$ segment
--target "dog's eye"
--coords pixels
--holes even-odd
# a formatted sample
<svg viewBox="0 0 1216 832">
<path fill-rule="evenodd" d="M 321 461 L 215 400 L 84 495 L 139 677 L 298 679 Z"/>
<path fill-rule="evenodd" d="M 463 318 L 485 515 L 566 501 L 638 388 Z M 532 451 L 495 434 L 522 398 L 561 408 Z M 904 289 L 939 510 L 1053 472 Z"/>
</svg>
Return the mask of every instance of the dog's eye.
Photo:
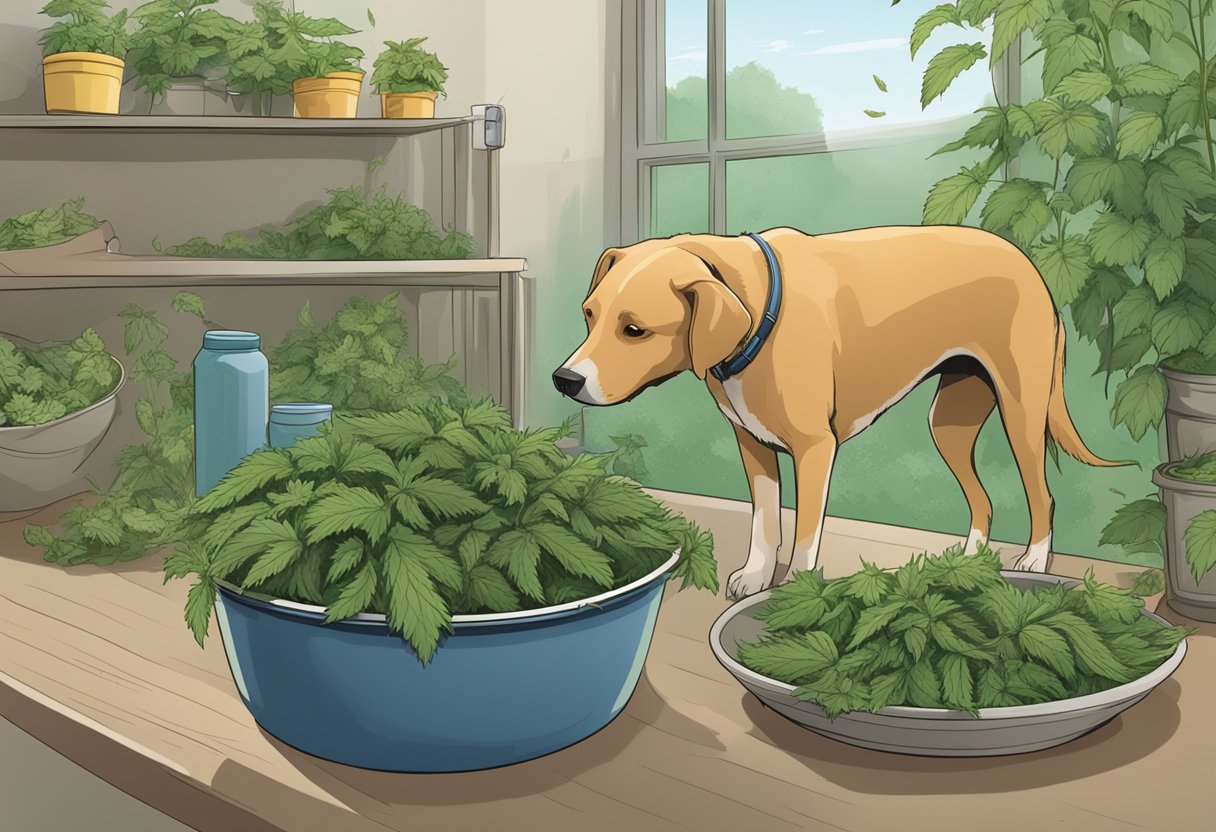
<svg viewBox="0 0 1216 832">
<path fill-rule="evenodd" d="M 585 308 L 584 313 L 587 319 L 592 319 L 593 315 L 592 311 L 590 309 L 586 309 Z"/>
<path fill-rule="evenodd" d="M 630 338 L 638 338 L 642 337 L 646 334 L 645 330 L 634 325 L 631 324 L 626 326 L 623 331 L 626 336 Z"/>
</svg>

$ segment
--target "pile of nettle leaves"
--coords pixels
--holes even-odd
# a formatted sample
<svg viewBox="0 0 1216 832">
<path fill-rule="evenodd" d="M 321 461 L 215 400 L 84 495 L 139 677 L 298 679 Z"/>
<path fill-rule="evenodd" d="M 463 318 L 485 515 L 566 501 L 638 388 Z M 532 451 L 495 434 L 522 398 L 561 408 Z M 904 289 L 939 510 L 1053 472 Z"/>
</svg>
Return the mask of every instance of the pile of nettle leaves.
<svg viewBox="0 0 1216 832">
<path fill-rule="evenodd" d="M 188 596 L 186 620 L 202 644 L 216 596 L 213 578 L 275 597 L 327 607 L 327 621 L 340 621 L 362 612 L 380 612 L 425 663 L 431 659 L 454 614 L 511 612 L 592 597 L 650 574 L 680 550 L 674 575 L 701 588 L 718 588 L 711 536 L 667 510 L 630 480 L 606 474 L 602 456 L 569 457 L 556 446 L 562 429 L 524 431 L 512 427 L 505 411 L 487 399 L 454 408 L 436 400 L 391 413 L 337 418 L 322 434 L 281 450 L 264 450 L 248 457 L 195 505 L 181 536 L 185 543 L 165 561 L 167 577 L 198 576 Z"/>
<path fill-rule="evenodd" d="M 101 220 L 82 211 L 84 200 L 82 196 L 54 207 L 48 207 L 31 211 L 5 219 L 0 225 L 0 251 L 27 249 L 59 244 L 97 228 Z"/>
<path fill-rule="evenodd" d="M 134 412 L 147 440 L 125 448 L 116 459 L 117 477 L 108 489 L 98 490 L 93 504 L 74 506 L 60 517 L 58 534 L 37 524 L 24 527 L 25 542 L 45 549 L 45 560 L 66 565 L 85 563 L 107 564 L 134 559 L 179 540 L 179 529 L 194 498 L 193 459 L 193 388 L 191 368 L 183 367 L 163 348 L 169 329 L 153 311 L 131 304 L 123 311 L 125 347 L 132 380 L 140 386 L 141 393 Z M 269 351 L 273 401 L 322 401 L 333 404 L 338 412 L 353 413 L 390 406 L 399 407 L 432 399 L 459 401 L 463 391 L 447 374 L 452 365 L 427 366 L 405 352 L 407 341 L 406 321 L 397 306 L 399 297 L 393 292 L 376 304 L 364 296 L 353 296 L 324 326 L 316 323 L 307 304 L 279 347 Z M 176 326 L 196 325 L 200 342 L 204 329 L 225 328 L 207 318 L 201 297 L 182 291 L 173 298 L 172 308 L 184 318 Z M 376 379 L 376 384 L 361 384 L 362 379 Z"/>
<path fill-rule="evenodd" d="M 471 257 L 475 249 L 474 238 L 456 229 L 441 235 L 427 211 L 409 203 L 402 196 L 390 197 L 384 188 L 371 193 L 355 186 L 330 191 L 330 200 L 289 223 L 287 232 L 263 230 L 256 241 L 236 232 L 226 234 L 218 244 L 199 237 L 164 250 L 169 255 L 199 258 L 313 260 L 385 260 L 464 259 Z"/>
<path fill-rule="evenodd" d="M 922 555 L 892 572 L 868 565 L 852 576 L 826 581 L 820 571 L 799 573 L 793 581 L 777 588 L 759 615 L 769 631 L 754 643 L 739 643 L 739 661 L 756 672 L 796 687 L 795 697 L 822 705 L 830 717 L 853 711 L 875 711 L 894 705 L 953 709 L 976 715 L 978 709 L 1055 701 L 1102 691 L 1141 677 L 1160 665 L 1192 630 L 1163 626 L 1142 614 L 1143 601 L 1128 591 L 1095 581 L 1090 573 L 1075 587 L 1056 586 L 1019 590 L 1002 578 L 997 554 L 985 548 L 969 558 L 956 546 L 939 556 Z"/>
<path fill-rule="evenodd" d="M 19 347 L 7 338 L 0 336 L 0 426 L 24 426 L 44 424 L 89 407 L 113 392 L 121 376 L 121 371 L 94 330 L 87 329 L 73 341 L 34 348 Z"/>
</svg>

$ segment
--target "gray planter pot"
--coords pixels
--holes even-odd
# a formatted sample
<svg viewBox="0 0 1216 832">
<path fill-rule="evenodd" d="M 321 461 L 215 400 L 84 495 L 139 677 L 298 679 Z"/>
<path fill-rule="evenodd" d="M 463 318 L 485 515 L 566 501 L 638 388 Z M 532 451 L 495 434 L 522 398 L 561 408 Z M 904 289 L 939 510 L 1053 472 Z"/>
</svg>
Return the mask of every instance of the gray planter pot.
<svg viewBox="0 0 1216 832">
<path fill-rule="evenodd" d="M 1174 653 L 1158 667 L 1140 679 L 1094 694 L 1038 704 L 980 709 L 977 717 L 954 710 L 894 706 L 875 712 L 850 712 L 831 720 L 819 705 L 798 699 L 792 694 L 796 688 L 757 673 L 737 662 L 737 641 L 753 641 L 766 627 L 753 616 L 773 591 L 767 590 L 737 602 L 721 615 L 710 631 L 710 646 L 719 662 L 762 703 L 803 728 L 847 744 L 893 753 L 942 757 L 976 757 L 1020 754 L 1058 746 L 1091 732 L 1140 701 L 1173 673 L 1186 655 L 1186 640 L 1179 643 Z M 1025 588 L 1036 585 L 1075 584 L 1075 579 L 1046 574 L 1005 571 L 1001 574 L 1013 585 Z M 1142 613 L 1166 627 L 1168 622 L 1144 609 Z"/>
<path fill-rule="evenodd" d="M 1216 569 L 1209 572 L 1197 583 L 1186 558 L 1185 533 L 1192 519 L 1204 511 L 1216 509 L 1216 485 L 1191 481 L 1171 476 L 1170 472 L 1177 462 L 1167 462 L 1154 470 L 1153 481 L 1159 488 L 1167 513 L 1165 565 L 1166 585 L 1166 602 L 1174 610 L 1193 619 L 1216 623 Z"/>
<path fill-rule="evenodd" d="M 14 512 L 38 509 L 85 490 L 86 485 L 81 476 L 81 468 L 108 432 L 117 412 L 117 396 L 126 380 L 125 369 L 117 359 L 113 359 L 120 369 L 120 377 L 113 391 L 103 399 L 87 408 L 42 425 L 0 427 L 0 512 Z"/>
<path fill-rule="evenodd" d="M 1162 368 L 1161 372 L 1166 379 L 1168 394 L 1165 416 L 1166 438 L 1168 457 L 1169 461 L 1178 461 L 1205 451 L 1216 449 L 1216 376 L 1186 373 Z"/>
<path fill-rule="evenodd" d="M 132 103 L 122 112 L 133 115 L 176 116 L 223 116 L 236 114 L 235 104 L 229 97 L 223 81 L 199 77 L 177 79 L 161 96 L 153 100 L 150 94 L 141 90 L 139 94 L 124 97 Z"/>
</svg>

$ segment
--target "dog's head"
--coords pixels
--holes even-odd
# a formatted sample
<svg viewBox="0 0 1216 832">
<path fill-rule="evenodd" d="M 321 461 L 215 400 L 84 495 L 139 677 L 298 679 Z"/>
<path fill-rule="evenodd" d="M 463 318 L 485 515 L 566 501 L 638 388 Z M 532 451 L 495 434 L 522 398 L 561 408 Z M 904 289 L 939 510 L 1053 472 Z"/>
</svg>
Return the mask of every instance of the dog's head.
<svg viewBox="0 0 1216 832">
<path fill-rule="evenodd" d="M 666 239 L 606 250 L 598 261 L 582 310 L 588 329 L 588 337 L 552 376 L 558 392 L 586 405 L 617 405 L 689 368 L 701 379 L 712 366 L 730 356 L 750 330 L 752 319 L 737 295 L 724 283 L 716 266 L 709 260 Z"/>
</svg>

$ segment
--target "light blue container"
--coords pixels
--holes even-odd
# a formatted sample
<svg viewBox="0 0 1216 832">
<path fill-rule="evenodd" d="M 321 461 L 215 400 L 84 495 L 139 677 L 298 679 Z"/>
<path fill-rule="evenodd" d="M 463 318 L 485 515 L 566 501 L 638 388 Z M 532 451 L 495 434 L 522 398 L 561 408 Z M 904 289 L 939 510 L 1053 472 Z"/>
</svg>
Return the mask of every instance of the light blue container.
<svg viewBox="0 0 1216 832">
<path fill-rule="evenodd" d="M 269 441 L 272 448 L 288 448 L 298 439 L 313 436 L 319 432 L 321 424 L 331 420 L 333 412 L 333 406 L 329 404 L 315 403 L 292 403 L 272 405 L 270 413 L 269 422 Z"/>
<path fill-rule="evenodd" d="M 424 667 L 407 643 L 389 632 L 383 615 L 365 615 L 326 626 L 322 608 L 263 599 L 218 582 L 217 621 L 239 695 L 259 725 L 282 742 L 320 758 L 364 768 L 401 772 L 456 772 L 498 767 L 539 757 L 584 740 L 614 719 L 635 691 L 649 648 L 666 580 L 678 557 L 674 556 L 648 576 L 596 598 L 533 611 L 454 617 L 453 632 L 442 639 L 430 663 Z"/>
<path fill-rule="evenodd" d="M 266 446 L 269 411 L 269 375 L 267 358 L 260 352 L 260 336 L 256 333 L 236 331 L 210 331 L 205 333 L 203 347 L 194 360 L 194 404 L 196 492 L 200 497 L 217 483 L 246 456 Z"/>
</svg>

